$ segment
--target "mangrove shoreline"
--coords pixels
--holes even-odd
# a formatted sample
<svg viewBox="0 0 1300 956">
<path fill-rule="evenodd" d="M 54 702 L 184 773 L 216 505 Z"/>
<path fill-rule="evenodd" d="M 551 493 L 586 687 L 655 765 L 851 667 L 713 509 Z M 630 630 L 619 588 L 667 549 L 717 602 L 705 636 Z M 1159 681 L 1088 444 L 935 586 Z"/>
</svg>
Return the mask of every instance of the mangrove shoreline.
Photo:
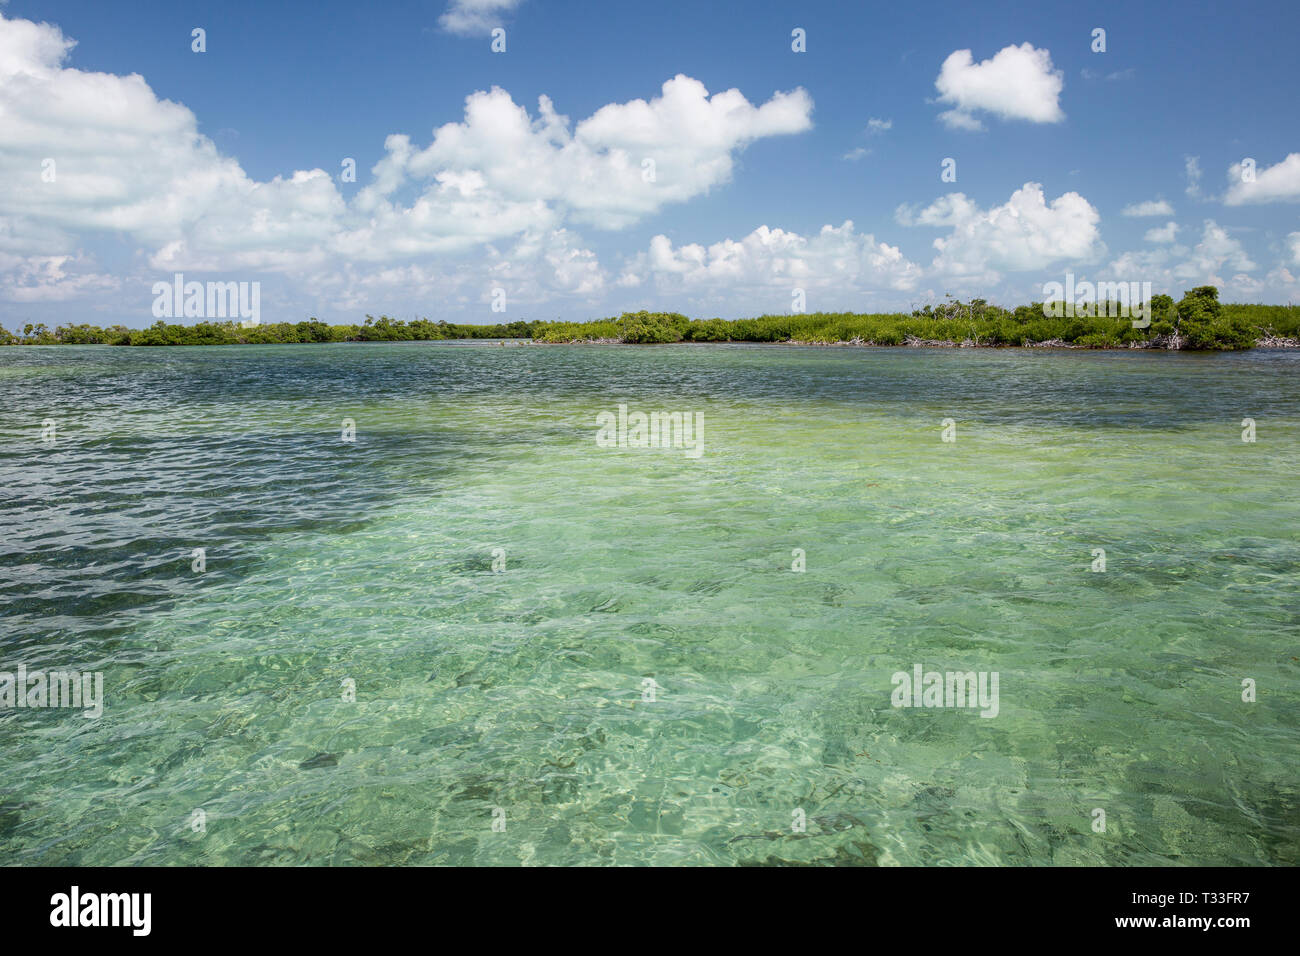
<svg viewBox="0 0 1300 956">
<path fill-rule="evenodd" d="M 1217 287 L 1204 285 L 1186 292 L 1180 302 L 1161 294 L 1132 314 L 1120 303 L 1035 303 L 1008 310 L 979 299 L 926 306 L 909 314 L 817 313 L 761 316 L 747 319 L 692 319 L 678 313 L 640 312 L 586 322 L 522 321 L 492 325 L 453 324 L 425 319 L 405 321 L 367 315 L 362 324 L 330 325 L 317 319 L 243 327 L 232 320 L 200 321 L 190 326 L 159 321 L 145 329 L 131 330 L 123 326 L 61 325 L 50 331 L 44 324 L 26 324 L 19 333 L 0 328 L 0 345 L 120 345 L 143 346 L 232 345 L 509 339 L 544 345 L 575 344 L 759 343 L 816 346 L 967 348 L 1011 347 L 1093 349 L 1224 350 L 1300 348 L 1300 306 L 1219 303 Z"/>
</svg>

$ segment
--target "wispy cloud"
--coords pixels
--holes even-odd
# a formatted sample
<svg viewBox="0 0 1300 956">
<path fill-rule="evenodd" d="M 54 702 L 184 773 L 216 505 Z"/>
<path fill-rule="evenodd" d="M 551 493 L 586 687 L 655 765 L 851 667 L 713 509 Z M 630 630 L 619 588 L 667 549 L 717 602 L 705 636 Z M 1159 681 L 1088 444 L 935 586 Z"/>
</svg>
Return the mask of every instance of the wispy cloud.
<svg viewBox="0 0 1300 956">
<path fill-rule="evenodd" d="M 1198 156 L 1185 156 L 1185 173 L 1187 181 L 1186 193 L 1190 198 L 1200 198 L 1200 182 L 1202 175 Z"/>
<path fill-rule="evenodd" d="M 444 30 L 460 35 L 471 35 L 485 33 L 493 28 L 501 25 L 501 15 L 516 9 L 523 0 L 451 0 L 446 11 L 438 21 Z"/>
<path fill-rule="evenodd" d="M 1109 73 L 1105 73 L 1085 68 L 1081 69 L 1081 76 L 1084 80 L 1091 81 L 1101 80 L 1112 82 L 1134 78 L 1136 71 L 1131 67 L 1126 69 Z"/>
<path fill-rule="evenodd" d="M 1168 216 L 1174 215 L 1174 209 L 1168 202 L 1162 199 L 1134 203 L 1124 207 L 1121 214 L 1127 217 L 1145 217 Z"/>
</svg>

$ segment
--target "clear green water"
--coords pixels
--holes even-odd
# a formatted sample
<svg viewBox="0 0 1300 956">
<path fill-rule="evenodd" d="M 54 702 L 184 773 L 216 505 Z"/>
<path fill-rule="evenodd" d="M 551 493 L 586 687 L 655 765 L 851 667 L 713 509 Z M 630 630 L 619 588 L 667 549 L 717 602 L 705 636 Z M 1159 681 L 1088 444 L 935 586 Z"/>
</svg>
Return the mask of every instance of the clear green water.
<svg viewBox="0 0 1300 956">
<path fill-rule="evenodd" d="M 912 864 L 1296 864 L 1300 859 L 1297 765 L 1300 356 L 696 347 L 565 347 L 408 344 L 209 349 L 3 348 L 0 665 L 104 671 L 106 708 L 98 721 L 60 710 L 0 711 L 0 860 L 44 864 L 724 864 L 780 862 Z M 674 450 L 596 448 L 595 414 L 618 406 L 702 412 L 706 451 L 695 461 Z M 893 709 L 891 674 L 924 668 L 999 672 L 1001 713 Z M 1258 442 L 1242 443 L 1240 420 L 1257 419 Z M 958 421 L 956 443 L 939 440 L 943 417 Z M 44 418 L 59 423 L 54 445 L 38 440 Z M 207 548 L 207 571 L 191 571 L 192 548 Z M 1241 701 L 1241 679 L 1257 681 L 1258 701 Z M 807 572 L 791 572 L 792 548 L 806 550 Z M 339 440 L 346 417 L 358 423 L 355 444 Z M 1089 571 L 1096 547 L 1107 550 L 1107 571 Z M 1093 808 L 1107 811 L 1106 833 L 1092 832 Z M 794 809 L 806 811 L 806 832 L 791 832 Z M 492 549 L 505 549 L 506 570 L 492 572 Z"/>
</svg>

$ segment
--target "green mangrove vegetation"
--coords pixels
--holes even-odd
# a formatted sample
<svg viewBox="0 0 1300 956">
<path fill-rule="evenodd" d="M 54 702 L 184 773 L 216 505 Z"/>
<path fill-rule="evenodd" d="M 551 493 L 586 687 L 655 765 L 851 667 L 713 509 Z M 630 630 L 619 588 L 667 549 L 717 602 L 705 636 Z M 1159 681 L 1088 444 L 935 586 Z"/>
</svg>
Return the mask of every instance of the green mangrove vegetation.
<svg viewBox="0 0 1300 956">
<path fill-rule="evenodd" d="M 979 299 L 948 301 L 904 314 L 817 313 L 762 316 L 744 319 L 691 319 L 679 313 L 639 312 L 585 322 L 523 321 L 491 325 L 453 324 L 421 318 L 408 321 L 367 315 L 362 324 L 330 325 L 317 319 L 243 327 L 232 321 L 203 321 L 189 326 L 160 321 L 137 331 L 118 325 L 106 328 L 85 324 L 60 325 L 51 331 L 43 324 L 26 324 L 19 333 L 0 328 L 0 345 L 127 345 L 146 346 L 418 341 L 458 339 L 524 339 L 547 344 L 590 343 L 658 344 L 684 342 L 721 342 L 1008 347 L 1029 346 L 1234 350 L 1262 346 L 1300 347 L 1300 306 L 1219 303 L 1217 287 L 1203 286 L 1189 291 L 1176 303 L 1170 295 L 1153 295 L 1148 310 L 1149 326 L 1137 328 L 1118 303 L 1108 302 L 1082 308 L 1055 310 L 1073 314 L 1051 316 L 1040 301 L 1008 310 Z"/>
</svg>

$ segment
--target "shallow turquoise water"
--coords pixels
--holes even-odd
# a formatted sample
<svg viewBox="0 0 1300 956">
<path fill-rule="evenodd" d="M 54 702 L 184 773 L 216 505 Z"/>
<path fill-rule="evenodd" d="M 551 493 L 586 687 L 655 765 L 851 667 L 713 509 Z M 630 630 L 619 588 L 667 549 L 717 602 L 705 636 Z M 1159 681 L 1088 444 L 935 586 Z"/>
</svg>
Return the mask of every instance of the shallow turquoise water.
<svg viewBox="0 0 1300 956">
<path fill-rule="evenodd" d="M 67 710 L 0 710 L 0 859 L 39 864 L 722 864 L 782 862 L 912 864 L 1294 864 L 1300 861 L 1297 566 L 1300 356 L 699 346 L 547 347 L 417 344 L 164 349 L 0 348 L 3 609 L 0 613 L 0 668 L 102 670 L 106 705 L 97 721 Z M 891 707 L 892 674 L 914 666 L 1000 674 L 1000 713 Z M 705 451 L 597 448 L 595 415 L 618 407 L 702 413 Z M 1243 417 L 1257 421 L 1258 441 L 1241 441 Z M 956 420 L 956 442 L 941 442 L 941 419 Z M 1258 701 L 1242 702 L 1242 679 L 1257 681 Z M 342 419 L 356 420 L 356 442 L 341 441 Z M 1094 548 L 1106 549 L 1106 572 L 1091 572 Z M 191 570 L 193 548 L 206 548 L 206 571 Z M 56 421 L 56 441 L 39 441 L 43 420 Z M 806 572 L 791 571 L 794 548 L 806 551 Z"/>
</svg>

